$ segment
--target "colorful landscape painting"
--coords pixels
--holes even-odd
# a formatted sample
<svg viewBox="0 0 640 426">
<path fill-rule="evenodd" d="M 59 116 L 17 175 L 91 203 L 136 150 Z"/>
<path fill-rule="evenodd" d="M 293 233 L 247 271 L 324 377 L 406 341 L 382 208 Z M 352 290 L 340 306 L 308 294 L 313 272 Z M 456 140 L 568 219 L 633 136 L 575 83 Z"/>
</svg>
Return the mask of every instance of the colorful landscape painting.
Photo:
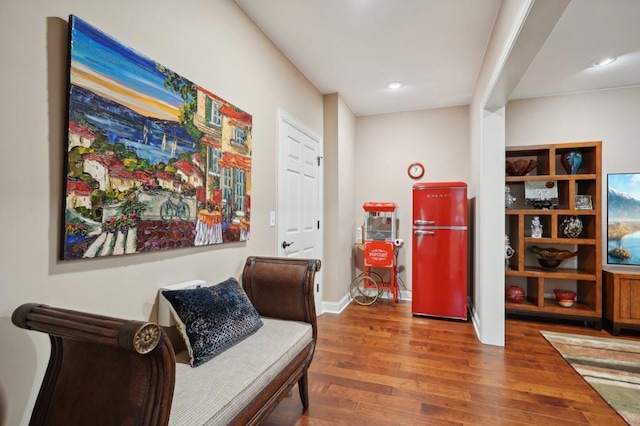
<svg viewBox="0 0 640 426">
<path fill-rule="evenodd" d="M 640 173 L 608 174 L 607 219 L 607 263 L 612 264 L 640 265 Z"/>
<path fill-rule="evenodd" d="M 252 148 L 252 116 L 216 95 L 126 46 L 73 15 L 70 19 L 70 70 L 69 75 L 67 163 L 65 181 L 66 195 L 61 256 L 63 260 L 137 253 L 248 240 L 250 232 L 251 158 Z"/>
</svg>

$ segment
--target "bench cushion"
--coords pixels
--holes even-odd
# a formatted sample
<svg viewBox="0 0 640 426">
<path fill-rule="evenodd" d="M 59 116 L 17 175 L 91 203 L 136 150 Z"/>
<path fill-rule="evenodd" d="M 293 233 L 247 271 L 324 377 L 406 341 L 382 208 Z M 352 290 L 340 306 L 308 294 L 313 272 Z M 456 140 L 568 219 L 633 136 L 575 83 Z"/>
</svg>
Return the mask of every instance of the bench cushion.
<svg viewBox="0 0 640 426">
<path fill-rule="evenodd" d="M 197 368 L 190 367 L 188 352 L 184 351 L 177 355 L 176 376 L 174 394 L 169 423 L 173 425 L 220 425 L 227 424 L 249 404 L 312 340 L 312 326 L 306 323 L 273 319 L 262 317 L 264 326 L 248 337 Z"/>
</svg>

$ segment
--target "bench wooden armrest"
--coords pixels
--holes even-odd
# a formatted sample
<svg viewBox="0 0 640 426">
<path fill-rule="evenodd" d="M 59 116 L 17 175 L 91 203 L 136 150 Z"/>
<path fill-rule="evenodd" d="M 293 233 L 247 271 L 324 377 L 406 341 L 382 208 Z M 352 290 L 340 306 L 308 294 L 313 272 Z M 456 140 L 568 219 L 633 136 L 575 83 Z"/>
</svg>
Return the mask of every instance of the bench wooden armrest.
<svg viewBox="0 0 640 426">
<path fill-rule="evenodd" d="M 45 305 L 31 303 L 22 305 L 15 310 L 12 316 L 12 323 L 21 328 L 43 332 L 49 334 L 52 346 L 48 367 L 32 415 L 30 425 L 57 424 L 113 424 L 164 425 L 168 423 L 175 380 L 175 357 L 173 348 L 165 333 L 157 324 L 126 320 L 50 307 Z"/>
<path fill-rule="evenodd" d="M 251 256 L 247 258 L 242 276 L 242 286 L 256 309 L 261 316 L 305 322 L 311 324 L 313 328 L 313 339 L 317 340 L 317 322 L 313 292 L 315 272 L 319 270 L 321 265 L 320 260 L 309 259 L 264 257 Z"/>
</svg>

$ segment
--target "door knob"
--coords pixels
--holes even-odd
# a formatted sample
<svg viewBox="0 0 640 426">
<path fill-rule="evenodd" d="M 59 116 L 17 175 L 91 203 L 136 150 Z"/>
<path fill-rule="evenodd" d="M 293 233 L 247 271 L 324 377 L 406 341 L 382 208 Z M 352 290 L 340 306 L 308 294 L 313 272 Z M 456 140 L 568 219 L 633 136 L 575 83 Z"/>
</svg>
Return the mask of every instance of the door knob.
<svg viewBox="0 0 640 426">
<path fill-rule="evenodd" d="M 287 247 L 293 245 L 291 244 L 295 244 L 293 242 L 289 243 L 288 243 L 285 241 L 283 241 L 281 245 L 283 249 L 286 249 Z"/>
</svg>

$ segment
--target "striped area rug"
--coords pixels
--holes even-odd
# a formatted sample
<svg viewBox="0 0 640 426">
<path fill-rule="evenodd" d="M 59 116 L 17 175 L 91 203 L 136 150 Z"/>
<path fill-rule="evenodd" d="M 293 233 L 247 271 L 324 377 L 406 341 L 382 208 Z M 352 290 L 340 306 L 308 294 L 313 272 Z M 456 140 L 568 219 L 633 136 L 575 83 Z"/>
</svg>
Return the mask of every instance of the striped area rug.
<svg viewBox="0 0 640 426">
<path fill-rule="evenodd" d="M 628 423 L 633 426 L 640 425 L 640 341 L 635 341 L 570 334 L 545 331 L 540 331 L 545 338 L 565 359 L 600 395 Z"/>
</svg>

